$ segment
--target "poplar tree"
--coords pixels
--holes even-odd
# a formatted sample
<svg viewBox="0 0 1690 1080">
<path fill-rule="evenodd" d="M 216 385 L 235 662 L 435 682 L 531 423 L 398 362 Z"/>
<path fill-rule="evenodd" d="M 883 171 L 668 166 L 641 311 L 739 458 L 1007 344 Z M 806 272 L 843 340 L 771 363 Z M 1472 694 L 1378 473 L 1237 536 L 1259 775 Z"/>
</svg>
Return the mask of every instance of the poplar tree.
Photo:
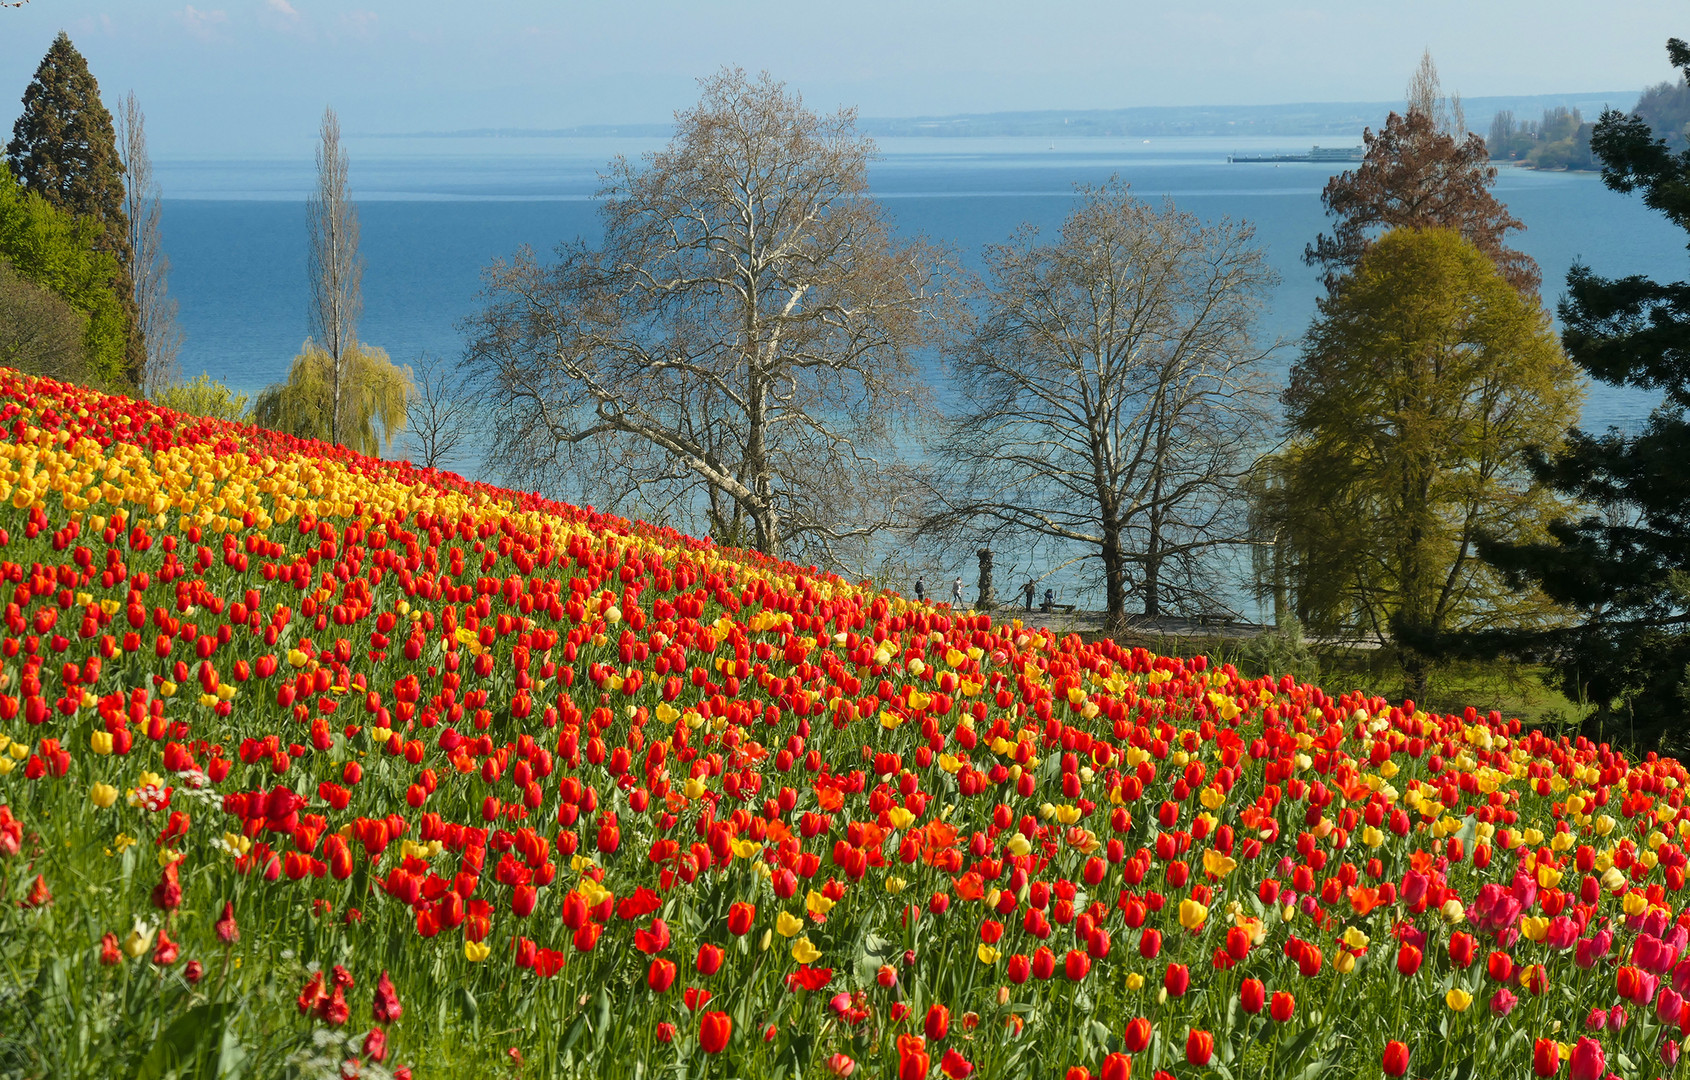
<svg viewBox="0 0 1690 1080">
<path fill-rule="evenodd" d="M 12 173 L 26 190 L 41 194 L 51 205 L 99 224 L 96 248 L 115 257 L 117 269 L 112 285 L 123 306 L 126 323 L 124 376 L 132 383 L 139 381 L 145 364 L 145 348 L 136 330 L 137 320 L 130 277 L 133 261 L 125 203 L 124 165 L 117 146 L 112 116 L 100 99 L 98 85 L 85 60 L 64 32 L 59 32 L 23 95 L 23 111 L 15 123 L 7 151 Z"/>
</svg>

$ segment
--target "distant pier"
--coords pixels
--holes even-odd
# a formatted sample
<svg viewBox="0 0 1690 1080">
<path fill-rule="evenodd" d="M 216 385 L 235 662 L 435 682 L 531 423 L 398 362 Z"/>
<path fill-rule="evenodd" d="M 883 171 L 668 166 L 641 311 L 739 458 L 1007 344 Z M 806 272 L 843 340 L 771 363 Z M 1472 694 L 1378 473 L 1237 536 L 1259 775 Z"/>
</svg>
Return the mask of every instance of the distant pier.
<svg viewBox="0 0 1690 1080">
<path fill-rule="evenodd" d="M 1306 154 L 1258 155 L 1234 154 L 1228 156 L 1229 163 L 1331 162 L 1358 162 L 1363 160 L 1365 150 L 1364 146 L 1344 147 L 1323 147 L 1316 145 Z"/>
</svg>

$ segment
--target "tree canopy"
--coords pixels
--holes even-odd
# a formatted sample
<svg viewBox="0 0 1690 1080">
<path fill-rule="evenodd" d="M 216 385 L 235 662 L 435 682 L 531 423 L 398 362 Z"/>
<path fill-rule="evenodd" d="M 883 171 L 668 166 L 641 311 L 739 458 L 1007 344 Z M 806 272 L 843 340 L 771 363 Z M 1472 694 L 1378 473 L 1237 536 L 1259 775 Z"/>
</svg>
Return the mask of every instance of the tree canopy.
<svg viewBox="0 0 1690 1080">
<path fill-rule="evenodd" d="M 124 165 L 117 148 L 112 116 L 100 98 L 98 85 L 82 55 L 62 30 L 49 47 L 23 97 L 23 111 L 15 122 L 6 150 L 13 174 L 26 190 L 40 194 L 53 206 L 96 223 L 95 246 L 114 257 L 114 289 L 124 312 L 124 380 L 137 384 L 144 368 L 146 350 L 135 330 L 134 302 L 128 278 L 132 257 L 125 203 Z"/>
<path fill-rule="evenodd" d="M 1439 127 L 1433 114 L 1416 106 L 1403 115 L 1391 112 L 1382 131 L 1364 133 L 1365 155 L 1360 167 L 1333 176 L 1322 193 L 1322 203 L 1335 222 L 1331 235 L 1321 234 L 1305 251 L 1305 262 L 1322 267 L 1329 292 L 1360 260 L 1379 231 L 1397 228 L 1453 228 L 1486 255 L 1518 291 L 1535 294 L 1542 278 L 1533 259 L 1504 245 L 1506 234 L 1524 227 L 1489 190 L 1496 177 L 1484 139 L 1471 133 L 1460 139 Z"/>
<path fill-rule="evenodd" d="M 23 190 L 4 164 L 0 162 L 0 258 L 8 261 L 18 276 L 60 297 L 86 319 L 82 334 L 87 372 L 94 380 L 110 387 L 127 382 L 126 355 L 127 321 L 114 282 L 118 279 L 115 257 L 97 247 L 100 226 L 93 219 L 76 217 L 51 205 L 42 195 Z"/>
<path fill-rule="evenodd" d="M 1561 450 L 1538 461 L 1540 479 L 1587 509 L 1552 522 L 1548 536 L 1522 541 L 1501 536 L 1484 546 L 1485 557 L 1516 581 L 1536 587 L 1578 613 L 1580 623 L 1547 635 L 1509 635 L 1491 644 L 1548 656 L 1563 692 L 1594 707 L 1589 727 L 1611 738 L 1625 733 L 1645 745 L 1686 745 L 1683 717 L 1690 706 L 1690 578 L 1686 577 L 1686 552 L 1690 550 L 1690 288 L 1690 282 L 1661 283 L 1636 275 L 1614 279 L 1575 265 L 1560 309 L 1566 351 L 1592 378 L 1661 393 L 1662 402 L 1639 431 L 1574 432 Z M 1642 117 L 1609 111 L 1598 122 L 1591 142 L 1607 186 L 1621 194 L 1636 194 L 1677 228 L 1690 231 L 1690 150 L 1674 150 Z M 1690 78 L 1690 45 L 1675 38 L 1668 43 L 1669 59 Z"/>
<path fill-rule="evenodd" d="M 1291 442 L 1267 464 L 1263 482 L 1266 517 L 1288 551 L 1291 590 L 1299 618 L 1326 633 L 1356 628 L 1396 643 L 1410 693 L 1423 695 L 1428 663 L 1413 641 L 1460 628 L 1546 623 L 1555 609 L 1538 593 L 1516 593 L 1475 555 L 1480 533 L 1536 540 L 1560 504 L 1526 467 L 1534 447 L 1553 445 L 1576 417 L 1582 391 L 1539 303 L 1511 287 L 1486 256 L 1452 229 L 1398 229 L 1389 231 L 1371 245 L 1333 297 L 1324 300 L 1284 397 Z"/>
</svg>

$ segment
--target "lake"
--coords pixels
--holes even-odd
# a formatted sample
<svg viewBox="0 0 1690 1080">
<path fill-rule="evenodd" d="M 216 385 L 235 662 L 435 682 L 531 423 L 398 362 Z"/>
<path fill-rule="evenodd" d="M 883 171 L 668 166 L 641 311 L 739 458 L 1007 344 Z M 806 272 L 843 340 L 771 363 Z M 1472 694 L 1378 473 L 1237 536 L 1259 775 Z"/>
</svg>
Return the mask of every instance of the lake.
<svg viewBox="0 0 1690 1080">
<path fill-rule="evenodd" d="M 1285 339 L 1278 366 L 1287 369 L 1320 293 L 1316 273 L 1300 261 L 1303 248 L 1326 225 L 1318 193 L 1339 164 L 1228 164 L 1227 154 L 1306 151 L 1307 145 L 1282 139 L 883 139 L 871 186 L 902 230 L 946 243 L 975 263 L 983 245 L 1002 241 L 1025 221 L 1053 233 L 1072 204 L 1075 184 L 1098 184 L 1117 174 L 1141 197 L 1166 198 L 1203 217 L 1249 220 L 1282 281 L 1260 326 L 1264 340 Z M 568 237 L 597 238 L 596 174 L 615 153 L 636 157 L 660 143 L 641 139 L 371 139 L 348 139 L 352 189 L 359 204 L 365 265 L 362 337 L 404 363 L 425 351 L 454 358 L 462 348 L 457 322 L 476 309 L 481 270 L 493 259 L 527 244 L 544 253 Z M 310 160 L 159 161 L 171 292 L 180 303 L 185 373 L 204 371 L 249 393 L 283 376 L 307 332 L 304 200 L 315 180 Z M 1510 241 L 1542 266 L 1546 300 L 1552 306 L 1575 259 L 1609 275 L 1639 273 L 1676 280 L 1685 276 L 1683 235 L 1631 198 L 1610 193 L 1593 174 L 1544 173 L 1505 167 L 1494 190 L 1528 228 Z M 1594 386 L 1583 417 L 1586 426 L 1634 426 L 1654 402 L 1654 395 Z"/>
<path fill-rule="evenodd" d="M 1140 197 L 1165 198 L 1205 218 L 1231 217 L 1251 222 L 1281 280 L 1259 328 L 1264 341 L 1284 340 L 1275 365 L 1283 377 L 1320 292 L 1316 273 L 1300 260 L 1304 248 L 1326 225 L 1318 194 L 1340 164 L 1228 164 L 1228 153 L 1307 152 L 1307 143 L 1282 139 L 907 139 L 885 139 L 871 185 L 902 231 L 945 243 L 977 265 L 982 246 L 1002 241 L 1026 221 L 1053 235 L 1073 203 L 1075 184 L 1096 185 L 1118 174 Z M 597 173 L 614 154 L 638 155 L 660 145 L 655 139 L 352 139 L 347 142 L 366 264 L 361 339 L 385 348 L 397 363 L 426 352 L 454 359 L 463 349 L 458 323 L 476 309 L 482 268 L 526 244 L 543 253 L 575 235 L 595 241 Z M 249 393 L 283 377 L 307 333 L 305 198 L 315 183 L 311 160 L 159 161 L 165 199 L 163 229 L 185 339 L 181 362 L 186 375 L 203 371 Z M 1546 173 L 1501 169 L 1495 191 L 1527 228 L 1509 242 L 1538 260 L 1551 307 L 1563 291 L 1566 270 L 1578 260 L 1607 275 L 1642 274 L 1675 281 L 1685 276 L 1683 235 L 1633 199 L 1610 193 L 1595 175 Z M 1592 386 L 1583 417 L 1586 427 L 1635 427 L 1654 405 L 1655 394 Z M 1046 582 L 1064 599 L 1092 605 L 1101 599 L 1077 566 L 1053 572 Z M 929 583 L 973 574 L 971 552 L 929 569 Z M 1233 602 L 1241 612 L 1255 608 L 1242 584 L 1248 569 L 1239 564 Z M 1016 587 L 1026 563 L 999 566 L 1005 589 Z"/>
</svg>

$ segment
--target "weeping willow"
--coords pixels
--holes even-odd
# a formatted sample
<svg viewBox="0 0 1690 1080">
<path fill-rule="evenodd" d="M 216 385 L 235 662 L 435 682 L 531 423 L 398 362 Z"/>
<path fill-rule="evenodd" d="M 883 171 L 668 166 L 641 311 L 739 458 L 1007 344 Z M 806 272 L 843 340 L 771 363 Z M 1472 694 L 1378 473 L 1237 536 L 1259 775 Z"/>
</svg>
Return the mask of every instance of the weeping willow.
<svg viewBox="0 0 1690 1080">
<path fill-rule="evenodd" d="M 404 427 L 411 386 L 410 370 L 393 364 L 384 350 L 354 342 L 345 352 L 342 393 L 346 448 L 369 456 L 382 456 Z M 294 360 L 286 382 L 271 385 L 260 393 L 253 408 L 257 425 L 301 437 L 330 441 L 333 410 L 333 360 L 327 351 L 308 339 Z"/>
</svg>

